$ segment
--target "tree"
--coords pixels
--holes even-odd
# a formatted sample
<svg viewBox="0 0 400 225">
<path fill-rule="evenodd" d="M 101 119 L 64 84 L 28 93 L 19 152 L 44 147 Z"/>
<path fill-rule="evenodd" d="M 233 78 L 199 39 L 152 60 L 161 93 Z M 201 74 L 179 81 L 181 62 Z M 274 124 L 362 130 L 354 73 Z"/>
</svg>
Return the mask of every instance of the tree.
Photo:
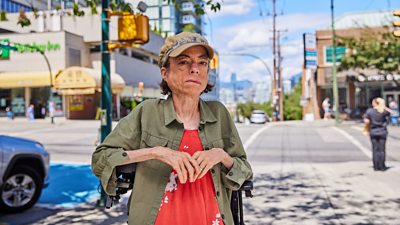
<svg viewBox="0 0 400 225">
<path fill-rule="evenodd" d="M 283 104 L 284 111 L 284 119 L 287 120 L 301 120 L 302 118 L 302 108 L 300 104 L 300 100 L 302 93 L 301 81 L 295 87 L 294 91 L 284 97 L 284 106 Z"/>
<path fill-rule="evenodd" d="M 379 33 L 365 32 L 358 38 L 353 37 L 347 38 L 342 37 L 338 40 L 346 47 L 346 55 L 342 58 L 341 63 L 338 69 L 340 71 L 352 69 L 361 73 L 361 70 L 368 69 L 375 69 L 382 73 L 399 72 L 400 70 L 400 39 L 395 37 L 390 33 Z"/>
<path fill-rule="evenodd" d="M 216 12 L 220 10 L 221 5 L 218 1 L 220 0 L 209 0 L 204 3 L 197 4 L 199 3 L 194 4 L 195 12 L 197 15 L 201 15 L 205 14 L 205 7 L 209 7 L 212 11 Z M 127 12 L 134 13 L 133 6 L 129 3 L 125 3 L 124 0 L 110 0 L 110 7 L 111 11 Z M 101 0 L 84 0 L 87 7 L 91 8 L 91 14 L 97 14 L 97 7 L 101 2 Z M 73 3 L 72 12 L 67 10 L 66 14 L 76 16 L 84 16 L 85 14 L 84 12 L 77 3 Z M 23 16 L 22 15 L 17 23 L 23 27 L 25 26 L 29 26 L 31 23 L 29 19 Z M 180 4 L 175 0 L 162 0 L 166 3 L 175 5 L 176 8 L 180 9 Z M 38 9 L 34 7 L 31 0 L 30 7 L 34 14 L 36 19 L 38 16 Z M 6 20 L 6 11 L 1 11 L 0 21 Z M 58 11 L 62 8 L 56 6 L 56 10 Z M 64 13 L 66 12 L 61 12 Z"/>
</svg>

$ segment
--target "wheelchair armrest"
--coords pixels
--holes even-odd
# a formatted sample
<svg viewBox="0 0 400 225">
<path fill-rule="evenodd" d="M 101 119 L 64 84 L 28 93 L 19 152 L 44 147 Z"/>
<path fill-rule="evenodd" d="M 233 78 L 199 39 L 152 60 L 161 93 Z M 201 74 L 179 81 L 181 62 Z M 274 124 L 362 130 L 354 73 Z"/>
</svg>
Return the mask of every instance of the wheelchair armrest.
<svg viewBox="0 0 400 225">
<path fill-rule="evenodd" d="M 253 184 L 252 180 L 246 180 L 242 185 L 239 190 L 239 191 L 243 191 L 245 192 L 245 196 L 248 197 L 253 197 L 252 192 L 251 192 L 253 189 Z"/>
<path fill-rule="evenodd" d="M 111 196 L 107 195 L 106 198 L 106 208 L 109 208 L 118 203 L 120 199 L 120 195 L 127 193 L 127 192 L 133 188 L 133 185 L 136 168 L 136 163 L 131 163 L 133 164 L 129 164 L 118 166 L 116 168 L 117 179 L 116 186 L 116 194 L 115 196 Z"/>
<path fill-rule="evenodd" d="M 241 191 L 252 190 L 253 190 L 253 184 L 252 180 L 246 180 L 242 185 L 239 190 Z"/>
</svg>

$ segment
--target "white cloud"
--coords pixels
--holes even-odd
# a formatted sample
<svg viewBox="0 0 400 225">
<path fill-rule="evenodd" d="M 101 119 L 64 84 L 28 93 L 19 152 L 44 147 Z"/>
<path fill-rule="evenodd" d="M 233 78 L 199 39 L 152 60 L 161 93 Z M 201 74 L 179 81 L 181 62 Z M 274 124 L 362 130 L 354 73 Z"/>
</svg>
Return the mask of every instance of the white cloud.
<svg viewBox="0 0 400 225">
<path fill-rule="evenodd" d="M 220 73 L 220 79 L 223 81 L 229 81 L 232 73 L 236 73 L 238 80 L 250 80 L 254 82 L 261 81 L 265 80 L 267 76 L 271 76 L 263 63 L 259 60 L 244 56 L 221 56 Z M 266 59 L 261 59 L 266 62 L 272 73 L 272 61 L 271 57 Z"/>
<path fill-rule="evenodd" d="M 223 28 L 218 30 L 216 36 L 219 40 L 219 43 L 223 46 L 216 46 L 222 49 L 226 49 L 232 51 L 238 51 L 249 48 L 253 48 L 256 46 L 266 47 L 271 42 L 272 32 L 271 33 L 272 23 L 270 18 L 268 19 L 261 19 L 239 23 L 229 27 Z M 329 15 L 320 13 L 310 14 L 296 13 L 277 17 L 277 29 L 283 30 L 286 29 L 289 31 L 283 34 L 289 37 L 302 35 L 298 32 L 303 32 L 310 29 L 314 30 L 328 23 L 329 21 Z"/>
<path fill-rule="evenodd" d="M 263 58 L 263 59 L 273 71 L 272 52 L 272 46 L 271 42 L 272 32 L 270 31 L 272 27 L 271 19 L 260 19 L 256 20 L 239 23 L 229 27 L 218 28 L 215 37 L 215 46 L 220 53 L 233 52 L 243 52 L 253 54 Z M 284 33 L 288 40 L 282 40 L 282 55 L 284 59 L 282 63 L 282 74 L 285 79 L 302 71 L 303 53 L 302 33 L 316 30 L 329 23 L 329 14 L 320 14 L 322 13 L 308 14 L 296 13 L 277 17 L 277 29 L 288 29 L 288 32 Z M 267 72 L 264 65 L 257 60 L 244 57 L 221 56 L 221 65 L 220 70 L 221 80 L 225 81 L 229 81 L 231 73 L 235 72 L 239 79 L 248 79 L 254 82 L 263 80 L 267 77 Z"/>
<path fill-rule="evenodd" d="M 221 10 L 216 12 L 210 10 L 209 6 L 206 9 L 207 14 L 211 16 L 212 17 L 218 17 L 232 15 L 239 16 L 248 14 L 254 5 L 254 0 L 227 0 L 223 1 L 218 1 L 221 5 Z"/>
</svg>

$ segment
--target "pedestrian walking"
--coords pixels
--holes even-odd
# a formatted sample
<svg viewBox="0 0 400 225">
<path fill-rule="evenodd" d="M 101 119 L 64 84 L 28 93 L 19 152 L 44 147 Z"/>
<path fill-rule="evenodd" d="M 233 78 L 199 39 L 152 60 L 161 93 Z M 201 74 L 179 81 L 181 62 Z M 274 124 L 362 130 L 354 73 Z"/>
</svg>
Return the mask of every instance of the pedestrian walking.
<svg viewBox="0 0 400 225">
<path fill-rule="evenodd" d="M 399 109 L 398 105 L 394 99 L 392 99 L 389 104 L 389 107 L 392 111 L 390 115 L 390 120 L 392 125 L 397 126 L 399 121 L 398 122 L 399 118 Z"/>
<path fill-rule="evenodd" d="M 11 108 L 10 107 L 6 107 L 6 116 L 9 120 L 13 120 L 14 118 L 14 114 Z"/>
<path fill-rule="evenodd" d="M 331 111 L 330 106 L 331 106 L 330 102 L 330 98 L 328 97 L 326 97 L 322 103 L 322 107 L 324 111 L 324 119 L 326 120 L 331 118 Z"/>
<path fill-rule="evenodd" d="M 385 148 L 387 136 L 388 135 L 387 126 L 389 122 L 389 118 L 391 110 L 386 107 L 384 99 L 380 98 L 376 98 L 372 100 L 372 108 L 368 109 L 364 117 L 364 123 L 368 125 L 369 129 L 369 134 L 372 146 L 373 160 L 373 167 L 375 171 L 385 171 L 387 168 L 385 164 L 385 159 L 386 155 Z"/>
<path fill-rule="evenodd" d="M 32 104 L 30 104 L 27 110 L 26 115 L 29 121 L 30 120 L 35 120 L 34 111 L 34 105 Z"/>
<path fill-rule="evenodd" d="M 200 95 L 211 90 L 213 85 L 208 84 L 209 63 L 214 54 L 206 39 L 198 34 L 185 32 L 166 38 L 159 56 L 159 64 L 162 80 L 160 85 L 162 94 L 169 96 L 165 100 L 159 99 L 146 100 L 134 108 L 128 116 L 120 120 L 116 127 L 96 149 L 92 157 L 92 169 L 95 175 L 99 177 L 106 193 L 115 196 L 116 179 L 115 166 L 136 163 L 135 181 L 129 202 L 129 225 L 154 224 L 158 225 L 209 224 L 234 225 L 230 204 L 231 190 L 238 190 L 244 181 L 252 177 L 252 171 L 238 133 L 227 109 L 217 101 L 202 101 Z"/>
</svg>

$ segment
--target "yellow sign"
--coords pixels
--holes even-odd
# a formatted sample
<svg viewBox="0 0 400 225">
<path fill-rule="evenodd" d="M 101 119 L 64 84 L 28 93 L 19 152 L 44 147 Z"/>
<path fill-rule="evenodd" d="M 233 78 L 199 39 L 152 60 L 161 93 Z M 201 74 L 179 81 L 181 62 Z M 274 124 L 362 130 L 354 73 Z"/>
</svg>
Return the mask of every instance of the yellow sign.
<svg viewBox="0 0 400 225">
<path fill-rule="evenodd" d="M 72 111 L 83 111 L 84 107 L 83 98 L 83 96 L 70 96 L 69 99 L 69 110 Z"/>
</svg>

